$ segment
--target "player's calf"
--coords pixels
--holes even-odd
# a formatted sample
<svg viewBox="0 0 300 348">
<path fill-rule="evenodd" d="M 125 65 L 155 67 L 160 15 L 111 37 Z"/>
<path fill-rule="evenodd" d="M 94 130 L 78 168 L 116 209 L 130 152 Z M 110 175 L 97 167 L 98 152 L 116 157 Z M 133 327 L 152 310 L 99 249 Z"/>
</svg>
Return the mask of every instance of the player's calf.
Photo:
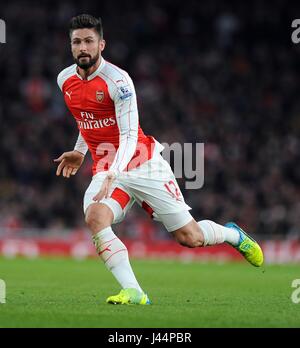
<svg viewBox="0 0 300 348">
<path fill-rule="evenodd" d="M 174 237 L 177 242 L 183 246 L 191 248 L 200 247 L 204 245 L 204 237 L 202 232 L 199 226 L 195 220 L 193 220 L 189 222 L 189 223 L 182 227 L 172 232 Z"/>
<path fill-rule="evenodd" d="M 238 244 L 239 238 L 239 233 L 236 231 L 218 224 L 212 221 L 208 220 L 204 220 L 197 222 L 193 219 L 191 221 L 173 232 L 175 239 L 182 245 L 190 248 L 221 244 L 227 242 L 233 246 Z"/>
<path fill-rule="evenodd" d="M 138 283 L 133 272 L 129 261 L 128 252 L 126 247 L 123 243 L 114 233 L 111 227 L 107 227 L 95 234 L 92 239 L 95 246 L 97 252 L 99 256 L 103 261 L 108 270 L 110 270 L 123 288 L 132 288 L 137 290 L 138 292 L 143 293 L 143 292 Z"/>
<path fill-rule="evenodd" d="M 113 221 L 114 215 L 111 209 L 107 205 L 100 203 L 94 203 L 89 206 L 86 212 L 86 222 L 93 235 L 92 239 L 97 253 L 104 263 L 108 270 L 110 270 L 122 288 L 130 288 L 135 289 L 142 294 L 143 292 L 136 279 L 131 267 L 129 260 L 127 248 L 122 242 L 114 233 L 111 227 Z"/>
</svg>

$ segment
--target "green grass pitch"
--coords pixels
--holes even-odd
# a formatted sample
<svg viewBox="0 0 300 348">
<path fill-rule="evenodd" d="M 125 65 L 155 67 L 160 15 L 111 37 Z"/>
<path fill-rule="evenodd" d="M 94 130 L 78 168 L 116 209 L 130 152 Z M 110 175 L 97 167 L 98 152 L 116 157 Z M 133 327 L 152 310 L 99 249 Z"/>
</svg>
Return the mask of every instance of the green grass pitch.
<svg viewBox="0 0 300 348">
<path fill-rule="evenodd" d="M 172 261 L 145 260 L 132 262 L 137 277 L 153 302 L 152 306 L 125 306 L 109 305 L 105 303 L 106 297 L 120 291 L 117 283 L 99 260 L 78 261 L 67 259 L 38 259 L 34 260 L 20 259 L 9 260 L 0 258 L 0 278 L 6 282 L 7 299 L 5 304 L 0 304 L 0 327 L 82 327 L 141 328 L 145 327 L 156 328 L 229 327 L 300 327 L 300 304 L 292 303 L 291 296 L 294 290 L 291 286 L 293 280 L 300 278 L 299 265 L 267 265 L 262 269 L 254 268 L 245 262 L 224 264 L 204 263 L 184 263 Z"/>
</svg>

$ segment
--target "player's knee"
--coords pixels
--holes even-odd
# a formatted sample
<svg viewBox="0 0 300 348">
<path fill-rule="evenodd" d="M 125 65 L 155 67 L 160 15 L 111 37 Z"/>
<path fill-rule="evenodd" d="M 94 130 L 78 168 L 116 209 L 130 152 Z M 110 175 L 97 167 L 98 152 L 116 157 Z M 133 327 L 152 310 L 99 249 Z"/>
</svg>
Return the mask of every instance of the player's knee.
<svg viewBox="0 0 300 348">
<path fill-rule="evenodd" d="M 194 228 L 191 226 L 187 226 L 189 227 L 183 228 L 178 230 L 173 233 L 174 236 L 176 241 L 183 246 L 190 248 L 200 247 L 204 245 L 204 240 L 203 235 L 200 229 L 201 228 Z"/>
<path fill-rule="evenodd" d="M 113 214 L 110 208 L 103 204 L 102 204 L 97 203 L 90 205 L 86 212 L 85 219 L 86 223 L 89 228 L 94 234 L 105 228 L 109 226 L 111 226 L 113 219 Z"/>
</svg>

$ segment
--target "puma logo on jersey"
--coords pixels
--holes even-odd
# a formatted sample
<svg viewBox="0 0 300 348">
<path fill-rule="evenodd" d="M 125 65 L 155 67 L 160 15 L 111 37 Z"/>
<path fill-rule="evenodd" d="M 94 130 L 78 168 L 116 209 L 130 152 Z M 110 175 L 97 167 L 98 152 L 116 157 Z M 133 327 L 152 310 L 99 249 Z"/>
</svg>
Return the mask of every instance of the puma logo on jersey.
<svg viewBox="0 0 300 348">
<path fill-rule="evenodd" d="M 72 90 L 69 94 L 66 90 L 65 94 L 69 97 L 70 101 L 71 99 Z"/>
</svg>

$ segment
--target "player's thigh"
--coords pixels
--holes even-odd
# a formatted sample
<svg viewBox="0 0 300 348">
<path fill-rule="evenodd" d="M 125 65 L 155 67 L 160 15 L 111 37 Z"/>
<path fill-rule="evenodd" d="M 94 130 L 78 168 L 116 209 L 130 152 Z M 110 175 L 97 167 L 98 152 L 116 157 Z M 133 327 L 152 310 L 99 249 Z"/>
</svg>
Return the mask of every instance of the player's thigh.
<svg viewBox="0 0 300 348">
<path fill-rule="evenodd" d="M 134 203 L 134 199 L 132 195 L 128 191 L 118 180 L 115 180 L 112 185 L 111 190 L 111 194 L 109 198 L 104 198 L 99 202 L 109 207 L 113 214 L 113 224 L 119 222 L 123 220 L 127 212 L 131 207 Z M 95 204 L 93 198 L 99 191 L 105 178 L 106 174 L 98 173 L 93 178 L 90 184 L 85 193 L 83 203 L 83 208 L 85 215 L 88 213 L 88 208 Z"/>
</svg>

